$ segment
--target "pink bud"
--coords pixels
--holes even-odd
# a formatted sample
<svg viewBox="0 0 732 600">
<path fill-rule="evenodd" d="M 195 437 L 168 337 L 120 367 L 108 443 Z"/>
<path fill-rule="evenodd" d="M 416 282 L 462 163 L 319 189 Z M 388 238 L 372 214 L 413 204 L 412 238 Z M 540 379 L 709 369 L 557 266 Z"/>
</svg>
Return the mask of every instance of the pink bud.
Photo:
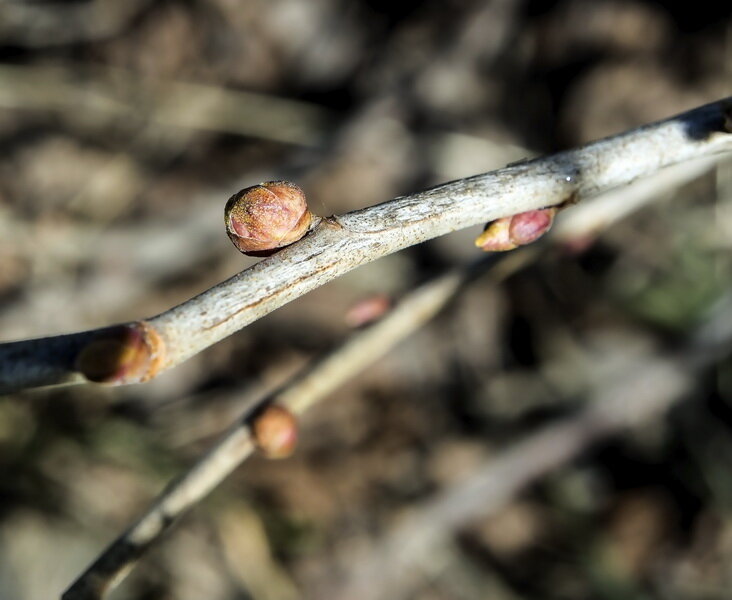
<svg viewBox="0 0 732 600">
<path fill-rule="evenodd" d="M 273 181 L 243 189 L 228 200 L 225 209 L 225 221 L 228 235 L 236 247 L 243 253 L 258 256 L 267 255 L 302 238 L 308 231 L 312 216 L 307 207 L 304 193 L 297 185 L 284 181 Z"/>
<path fill-rule="evenodd" d="M 525 245 L 534 241 L 543 235 L 550 229 L 557 211 L 555 207 L 550 208 L 529 211 L 515 215 L 511 219 L 509 237 L 518 245 Z"/>
<path fill-rule="evenodd" d="M 258 448 L 266 457 L 274 459 L 285 458 L 291 455 L 294 450 L 297 440 L 297 422 L 291 412 L 282 406 L 274 405 L 269 405 L 261 412 L 255 416 L 251 426 L 254 440 Z"/>
<path fill-rule="evenodd" d="M 514 249 L 519 246 L 529 244 L 543 235 L 550 229 L 557 211 L 556 207 L 528 211 L 511 216 L 498 219 L 489 223 L 484 231 L 475 241 L 476 245 L 485 251 L 505 251 Z"/>
</svg>

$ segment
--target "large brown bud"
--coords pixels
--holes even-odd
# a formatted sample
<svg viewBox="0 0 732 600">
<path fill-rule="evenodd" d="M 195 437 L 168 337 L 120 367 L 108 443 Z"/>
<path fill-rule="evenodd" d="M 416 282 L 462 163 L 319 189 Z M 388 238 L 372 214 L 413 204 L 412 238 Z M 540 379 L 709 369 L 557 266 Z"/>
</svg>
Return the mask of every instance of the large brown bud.
<svg viewBox="0 0 732 600">
<path fill-rule="evenodd" d="M 253 186 L 242 190 L 229 199 L 225 208 L 225 222 L 228 235 L 236 247 L 245 254 L 257 256 L 266 256 L 302 238 L 307 232 L 311 224 L 312 216 L 307 207 L 304 192 L 295 184 L 285 181 L 272 181 Z"/>
</svg>

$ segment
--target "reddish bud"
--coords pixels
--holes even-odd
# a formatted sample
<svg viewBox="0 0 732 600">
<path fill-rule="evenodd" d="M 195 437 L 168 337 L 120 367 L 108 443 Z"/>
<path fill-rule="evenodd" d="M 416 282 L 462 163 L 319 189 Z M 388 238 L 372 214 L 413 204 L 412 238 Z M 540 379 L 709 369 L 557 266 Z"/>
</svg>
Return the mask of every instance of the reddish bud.
<svg viewBox="0 0 732 600">
<path fill-rule="evenodd" d="M 261 412 L 255 416 L 251 425 L 253 437 L 258 448 L 267 457 L 273 459 L 285 458 L 291 455 L 294 450 L 297 439 L 297 421 L 290 411 L 279 405 L 269 405 Z"/>
<path fill-rule="evenodd" d="M 498 219 L 489 223 L 484 231 L 475 241 L 476 245 L 485 251 L 504 251 L 511 250 L 519 246 L 529 244 L 543 235 L 550 229 L 557 211 L 556 206 L 551 208 L 528 211 L 511 216 Z"/>
<path fill-rule="evenodd" d="M 530 243 L 542 236 L 551 228 L 557 209 L 553 206 L 552 208 L 536 210 L 521 213 L 512 217 L 510 225 L 510 238 L 518 245 L 525 245 Z"/>
<path fill-rule="evenodd" d="M 265 256 L 302 238 L 307 232 L 311 223 L 312 215 L 307 207 L 304 193 L 297 185 L 284 181 L 273 181 L 250 187 L 242 190 L 230 198 L 225 207 L 225 222 L 228 235 L 238 250 L 248 255 Z"/>
<path fill-rule="evenodd" d="M 392 302 L 390 298 L 383 294 L 376 294 L 358 301 L 346 311 L 345 320 L 347 325 L 353 328 L 362 327 L 379 319 L 391 308 Z"/>
<path fill-rule="evenodd" d="M 143 382 L 155 376 L 164 356 L 164 345 L 154 328 L 143 322 L 106 329 L 93 339 L 81 350 L 76 358 L 75 366 L 88 380 L 99 383 L 121 384 Z"/>
</svg>

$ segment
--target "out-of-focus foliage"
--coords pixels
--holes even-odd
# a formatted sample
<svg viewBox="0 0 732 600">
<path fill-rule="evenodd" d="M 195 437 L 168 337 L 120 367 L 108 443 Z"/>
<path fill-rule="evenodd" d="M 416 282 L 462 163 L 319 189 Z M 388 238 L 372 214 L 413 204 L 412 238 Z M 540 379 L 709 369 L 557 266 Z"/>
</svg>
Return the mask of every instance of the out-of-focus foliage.
<svg viewBox="0 0 732 600">
<path fill-rule="evenodd" d="M 223 204 L 235 190 L 266 180 L 289 178 L 304 187 L 317 214 L 342 213 L 439 182 L 496 168 L 532 153 L 550 152 L 642 124 L 729 94 L 732 86 L 732 20 L 725 2 L 662 3 L 624 0 L 370 2 L 335 0 L 214 0 L 117 3 L 100 1 L 0 3 L 0 332 L 3 340 L 81 329 L 155 314 L 253 263 L 232 248 L 222 225 Z M 298 453 L 283 462 L 250 461 L 143 560 L 115 598 L 276 599 L 319 596 L 360 549 L 379 551 L 380 535 L 431 495 L 470 473 L 511 441 L 581 404 L 590 385 L 611 368 L 608 356 L 630 357 L 638 346 L 672 347 L 729 287 L 732 220 L 732 167 L 728 164 L 612 229 L 582 253 L 550 252 L 499 288 L 484 279 L 469 286 L 440 318 L 310 413 L 303 422 Z M 417 283 L 475 255 L 473 231 L 460 232 L 369 265 L 293 303 L 148 384 L 119 389 L 91 386 L 17 394 L 0 399 L 0 599 L 54 598 L 111 538 L 136 516 L 167 481 L 192 461 L 247 404 L 348 334 L 345 314 L 364 295 L 408 293 Z M 540 482 L 499 514 L 458 533 L 451 554 L 412 596 L 421 599 L 725 598 L 732 583 L 732 391 L 728 366 L 722 364 L 671 417 L 599 448 Z"/>
</svg>

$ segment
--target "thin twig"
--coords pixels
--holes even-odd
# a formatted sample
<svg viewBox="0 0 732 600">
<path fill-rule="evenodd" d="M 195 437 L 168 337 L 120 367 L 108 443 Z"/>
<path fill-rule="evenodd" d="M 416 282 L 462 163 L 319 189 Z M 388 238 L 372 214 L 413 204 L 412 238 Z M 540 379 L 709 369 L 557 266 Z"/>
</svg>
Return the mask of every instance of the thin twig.
<svg viewBox="0 0 732 600">
<path fill-rule="evenodd" d="M 467 266 L 454 269 L 412 292 L 381 320 L 353 337 L 311 366 L 277 392 L 250 407 L 204 456 L 187 472 L 167 486 L 142 517 L 107 548 L 72 585 L 64 596 L 64 600 L 100 598 L 119 581 L 139 557 L 188 509 L 207 495 L 254 451 L 249 424 L 250 419 L 264 403 L 275 403 L 287 406 L 293 413 L 300 414 L 384 354 L 434 316 L 469 278 L 498 264 L 493 256 Z M 641 181 L 629 186 L 629 194 L 614 204 L 615 211 L 599 211 L 599 219 L 591 220 L 592 205 L 605 206 L 604 196 L 593 200 L 582 210 L 568 214 L 552 237 L 559 242 L 567 241 L 566 230 L 580 237 L 607 227 L 643 205 L 639 188 L 645 193 L 645 203 L 659 195 Z M 537 255 L 536 246 L 511 254 L 490 273 L 494 281 L 499 281 L 520 269 Z M 653 177 L 661 186 L 666 179 L 680 184 L 702 174 L 699 164 L 697 169 L 676 168 Z M 714 163 L 705 163 L 705 169 L 711 168 Z"/>
<path fill-rule="evenodd" d="M 116 377 L 113 383 L 131 383 L 146 380 L 185 360 L 286 303 L 363 264 L 409 246 L 460 229 L 526 211 L 573 202 L 631 182 L 673 164 L 732 151 L 732 97 L 662 121 L 584 146 L 578 149 L 514 165 L 490 173 L 456 181 L 344 215 L 320 220 L 305 238 L 213 288 L 149 320 L 130 324 L 152 355 L 143 372 L 126 373 Z M 73 334 L 0 344 L 0 393 L 36 386 L 85 381 L 76 364 L 80 352 L 98 336 L 111 335 L 116 329 L 107 328 Z"/>
</svg>

